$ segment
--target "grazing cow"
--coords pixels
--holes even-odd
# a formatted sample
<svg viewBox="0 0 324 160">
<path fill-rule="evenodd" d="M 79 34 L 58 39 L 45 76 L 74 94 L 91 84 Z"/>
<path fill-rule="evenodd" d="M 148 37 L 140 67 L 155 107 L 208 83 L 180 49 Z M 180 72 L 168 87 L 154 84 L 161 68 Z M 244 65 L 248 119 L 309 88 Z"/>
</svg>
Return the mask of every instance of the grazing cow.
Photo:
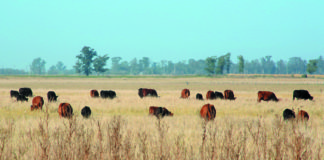
<svg viewBox="0 0 324 160">
<path fill-rule="evenodd" d="M 108 98 L 112 99 L 116 97 L 116 92 L 111 90 L 101 90 L 100 94 L 101 98 Z"/>
<path fill-rule="evenodd" d="M 283 112 L 283 116 L 284 120 L 288 120 L 296 118 L 295 117 L 295 112 L 292 110 L 287 108 L 287 110 L 286 108 Z"/>
<path fill-rule="evenodd" d="M 69 103 L 62 103 L 59 105 L 58 112 L 60 117 L 64 117 L 68 118 L 72 117 L 73 113 L 73 109 Z"/>
<path fill-rule="evenodd" d="M 259 91 L 258 94 L 258 100 L 256 101 L 261 102 L 261 100 L 268 101 L 272 100 L 277 102 L 279 101 L 274 93 L 269 91 Z"/>
<path fill-rule="evenodd" d="M 302 110 L 301 109 L 298 113 L 298 114 L 297 118 L 303 120 L 307 120 L 308 122 L 309 118 L 309 115 L 306 111 Z"/>
<path fill-rule="evenodd" d="M 307 90 L 294 90 L 293 93 L 293 99 L 294 101 L 296 97 L 297 101 L 299 99 L 301 99 L 308 100 L 306 99 L 313 100 L 313 98 L 309 93 Z"/>
<path fill-rule="evenodd" d="M 172 113 L 167 109 L 165 107 L 161 107 L 151 106 L 149 108 L 149 115 L 153 115 L 157 117 L 159 120 L 159 118 L 163 118 L 165 116 L 173 116 L 173 113 Z"/>
<path fill-rule="evenodd" d="M 200 114 L 203 119 L 204 117 L 204 119 L 209 121 L 210 120 L 214 120 L 216 116 L 216 110 L 214 106 L 215 105 L 209 104 L 205 104 L 201 109 Z"/>
<path fill-rule="evenodd" d="M 90 96 L 94 98 L 100 97 L 99 96 L 99 94 L 97 90 L 91 90 L 90 92 Z"/>
<path fill-rule="evenodd" d="M 48 101 L 49 102 L 56 102 L 58 97 L 54 91 L 48 91 L 47 95 Z"/>
<path fill-rule="evenodd" d="M 32 90 L 29 88 L 20 88 L 19 90 L 19 94 L 24 95 L 26 97 L 32 97 L 33 95 Z"/>
<path fill-rule="evenodd" d="M 25 101 L 28 102 L 28 98 L 27 98 L 23 95 L 19 94 L 17 98 L 17 101 L 21 101 L 21 102 Z"/>
<path fill-rule="evenodd" d="M 224 98 L 223 93 L 216 91 L 215 92 L 215 99 L 219 98 L 222 99 Z"/>
<path fill-rule="evenodd" d="M 196 99 L 199 100 L 203 100 L 203 97 L 201 93 L 197 93 L 196 95 Z"/>
<path fill-rule="evenodd" d="M 19 92 L 14 90 L 11 90 L 10 93 L 11 99 L 13 97 L 17 98 L 19 96 Z"/>
<path fill-rule="evenodd" d="M 91 114 L 91 110 L 90 107 L 86 106 L 81 110 L 81 114 L 84 118 L 88 118 Z"/>
<path fill-rule="evenodd" d="M 140 97 L 141 98 L 148 96 L 157 97 L 158 97 L 158 95 L 155 89 L 140 88 L 139 87 L 138 94 Z"/>
<path fill-rule="evenodd" d="M 181 98 L 189 98 L 190 94 L 190 93 L 189 89 L 183 89 L 181 93 Z"/>
<path fill-rule="evenodd" d="M 213 91 L 209 90 L 206 95 L 206 99 L 209 100 L 211 100 L 216 99 L 216 95 L 215 94 Z"/>
<path fill-rule="evenodd" d="M 232 90 L 225 90 L 224 93 L 224 97 L 225 99 L 234 100 L 237 98 L 233 96 L 235 95 L 234 94 Z"/>
<path fill-rule="evenodd" d="M 35 108 L 37 110 L 38 109 L 42 110 L 42 105 L 43 107 L 44 103 L 43 97 L 39 96 L 37 96 L 33 98 L 31 108 L 31 110 L 32 112 Z"/>
</svg>

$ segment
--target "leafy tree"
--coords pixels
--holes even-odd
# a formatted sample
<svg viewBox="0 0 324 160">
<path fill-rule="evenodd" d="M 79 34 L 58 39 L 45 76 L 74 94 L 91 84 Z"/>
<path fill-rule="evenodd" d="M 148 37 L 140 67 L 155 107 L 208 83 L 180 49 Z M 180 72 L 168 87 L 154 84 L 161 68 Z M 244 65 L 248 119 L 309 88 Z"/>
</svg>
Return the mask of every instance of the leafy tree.
<svg viewBox="0 0 324 160">
<path fill-rule="evenodd" d="M 225 60 L 225 65 L 227 75 L 229 72 L 230 74 L 230 69 L 231 63 L 230 59 L 231 53 L 227 53 L 224 58 Z"/>
<path fill-rule="evenodd" d="M 60 61 L 56 64 L 56 70 L 57 68 L 58 72 L 62 74 L 66 69 L 66 66 L 62 63 L 64 62 Z"/>
<path fill-rule="evenodd" d="M 53 75 L 58 74 L 58 71 L 55 65 L 52 65 L 48 70 L 48 74 L 55 74 Z"/>
<path fill-rule="evenodd" d="M 204 68 L 208 75 L 212 75 L 215 74 L 215 70 L 216 66 L 217 57 L 213 56 L 215 57 L 210 57 L 206 58 L 205 63 L 206 63 L 206 67 Z"/>
<path fill-rule="evenodd" d="M 288 69 L 288 73 L 291 74 L 302 74 L 306 73 L 306 61 L 301 59 L 300 57 L 291 57 L 291 59 L 290 57 L 287 65 Z"/>
<path fill-rule="evenodd" d="M 307 65 L 307 72 L 310 74 L 315 73 L 313 72 L 317 72 L 316 71 L 318 67 L 317 68 L 318 60 L 316 59 L 312 59 L 314 60 L 309 60 L 309 61 Z"/>
<path fill-rule="evenodd" d="M 286 62 L 282 60 L 279 60 L 276 64 L 277 68 L 276 66 L 277 69 L 276 73 L 279 74 L 286 74 L 287 73 L 287 69 Z"/>
<path fill-rule="evenodd" d="M 34 59 L 30 67 L 30 69 L 32 74 L 44 74 L 45 72 L 45 64 L 46 64 L 45 60 L 42 60 L 41 58 L 38 58 Z"/>
<path fill-rule="evenodd" d="M 244 59 L 242 55 L 240 55 L 237 57 L 239 62 L 238 61 L 238 65 L 239 73 L 243 73 L 244 71 Z"/>
<path fill-rule="evenodd" d="M 135 58 L 131 60 L 129 64 L 130 66 L 130 74 L 137 75 L 139 72 L 139 68 L 138 63 L 136 58 Z"/>
<path fill-rule="evenodd" d="M 105 66 L 107 61 L 110 57 L 109 58 L 107 54 L 103 55 L 105 56 L 99 56 L 94 59 L 93 64 L 94 70 L 97 74 L 98 76 L 101 73 L 103 73 L 107 71 L 108 71 L 108 69 L 103 67 Z"/>
<path fill-rule="evenodd" d="M 262 70 L 262 74 L 271 74 L 275 73 L 275 68 L 276 70 L 275 63 L 274 64 L 273 60 L 271 60 L 272 56 L 264 56 L 266 57 L 262 57 L 261 60 Z"/>
<path fill-rule="evenodd" d="M 220 57 L 219 57 L 217 61 L 217 65 L 216 70 L 215 69 L 216 74 L 223 74 L 224 67 L 226 63 L 225 56 L 224 55 Z"/>
<path fill-rule="evenodd" d="M 76 57 L 78 60 L 75 66 L 73 67 L 75 68 L 77 73 L 81 73 L 82 72 L 87 76 L 92 73 L 93 68 L 92 67 L 93 59 L 96 55 L 97 57 L 97 52 L 93 49 L 87 46 L 84 46 L 81 51 L 81 54 L 77 55 Z"/>
<path fill-rule="evenodd" d="M 115 74 L 119 72 L 120 68 L 120 64 L 119 64 L 122 59 L 121 57 L 112 57 L 111 60 L 112 63 L 111 72 Z"/>
</svg>

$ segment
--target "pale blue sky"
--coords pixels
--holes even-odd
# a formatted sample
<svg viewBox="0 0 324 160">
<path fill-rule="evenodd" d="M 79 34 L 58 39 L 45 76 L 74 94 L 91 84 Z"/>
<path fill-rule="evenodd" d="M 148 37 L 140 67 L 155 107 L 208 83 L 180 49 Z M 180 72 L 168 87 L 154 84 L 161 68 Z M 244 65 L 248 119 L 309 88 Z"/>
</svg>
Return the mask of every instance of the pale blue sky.
<svg viewBox="0 0 324 160">
<path fill-rule="evenodd" d="M 96 50 L 100 55 L 107 54 L 111 57 L 119 56 L 128 61 L 135 58 L 149 57 L 152 61 L 169 60 L 176 62 L 192 58 L 197 59 L 204 59 L 210 56 L 219 56 L 230 52 L 232 61 L 236 62 L 238 55 L 242 55 L 245 59 L 250 60 L 272 55 L 275 61 L 280 59 L 287 60 L 291 57 L 297 56 L 307 60 L 317 58 L 324 53 L 324 1 L 320 0 L 208 0 L 193 1 L 183 0 L 91 0 L 57 0 L 53 1 L 35 0 L 2 0 L 0 4 L 0 42 L 1 50 L 0 67 L 7 67 L 21 69 L 28 68 L 34 58 L 40 57 L 45 60 L 47 69 L 59 61 L 63 62 L 70 69 L 76 62 L 75 56 L 80 53 L 83 46 L 89 46 Z"/>
</svg>

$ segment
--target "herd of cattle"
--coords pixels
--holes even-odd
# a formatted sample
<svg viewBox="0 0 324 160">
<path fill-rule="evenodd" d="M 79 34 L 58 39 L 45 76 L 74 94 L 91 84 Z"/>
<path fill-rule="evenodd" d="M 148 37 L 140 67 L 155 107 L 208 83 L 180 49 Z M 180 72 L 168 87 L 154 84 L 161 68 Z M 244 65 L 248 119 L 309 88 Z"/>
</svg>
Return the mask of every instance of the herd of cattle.
<svg viewBox="0 0 324 160">
<path fill-rule="evenodd" d="M 10 93 L 11 98 L 15 98 L 19 101 L 24 102 L 24 101 L 29 102 L 27 97 L 33 97 L 33 98 L 31 107 L 31 111 L 36 110 L 42 110 L 42 106 L 44 105 L 44 101 L 43 97 L 39 96 L 33 96 L 33 91 L 29 88 L 20 88 L 19 91 L 11 90 Z M 224 93 L 216 91 L 214 92 L 209 90 L 206 95 L 206 100 L 220 99 L 231 100 L 235 100 L 234 93 L 232 90 L 225 90 Z M 201 107 L 200 113 L 201 117 L 207 120 L 211 120 L 215 119 L 216 115 L 216 110 L 213 104 L 206 104 Z M 174 116 L 167 108 L 163 107 L 149 106 L 149 114 L 157 117 L 158 118 L 162 118 L 165 116 Z M 90 90 L 90 96 L 94 98 L 100 97 L 103 98 L 108 98 L 112 99 L 116 97 L 116 92 L 111 90 L 101 90 L 100 93 L 96 90 Z M 65 117 L 70 118 L 73 114 L 73 110 L 72 106 L 68 103 L 60 103 L 58 108 L 58 112 L 60 117 Z M 266 101 L 274 101 L 278 102 L 279 100 L 273 92 L 267 91 L 259 91 L 257 101 L 261 103 L 261 100 Z M 138 90 L 138 94 L 140 98 L 149 97 L 159 97 L 155 89 L 140 88 Z M 293 95 L 293 100 L 297 99 L 314 100 L 307 90 L 294 90 Z M 286 108 L 283 112 L 283 116 L 284 120 L 287 120 L 296 118 L 295 111 Z M 47 96 L 49 102 L 56 102 L 58 97 L 54 91 L 48 91 Z M 298 119 L 307 120 L 310 118 L 307 112 L 303 110 L 299 110 L 297 117 Z M 81 115 L 86 118 L 87 118 L 91 115 L 91 111 L 90 107 L 86 106 L 81 110 Z M 181 98 L 190 98 L 190 89 L 183 89 L 181 93 Z M 201 93 L 196 93 L 196 100 L 203 100 L 203 97 Z"/>
</svg>

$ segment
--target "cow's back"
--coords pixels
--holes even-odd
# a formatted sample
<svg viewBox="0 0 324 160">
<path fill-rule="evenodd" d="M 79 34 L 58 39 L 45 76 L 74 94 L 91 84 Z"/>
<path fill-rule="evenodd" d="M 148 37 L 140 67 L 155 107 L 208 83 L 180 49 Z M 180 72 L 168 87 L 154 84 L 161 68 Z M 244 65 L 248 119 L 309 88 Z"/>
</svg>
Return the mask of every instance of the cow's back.
<svg viewBox="0 0 324 160">
<path fill-rule="evenodd" d="M 189 89 L 183 89 L 181 93 L 181 98 L 189 98 L 190 94 L 190 93 Z"/>
<path fill-rule="evenodd" d="M 44 101 L 43 97 L 39 96 L 35 96 L 37 97 L 34 97 L 32 101 L 31 110 L 38 109 L 42 110 L 42 106 L 44 105 Z"/>
<path fill-rule="evenodd" d="M 298 117 L 297 115 L 298 119 L 305 120 L 309 120 L 309 115 L 306 111 L 302 110 L 301 109 L 298 113 Z"/>
</svg>

